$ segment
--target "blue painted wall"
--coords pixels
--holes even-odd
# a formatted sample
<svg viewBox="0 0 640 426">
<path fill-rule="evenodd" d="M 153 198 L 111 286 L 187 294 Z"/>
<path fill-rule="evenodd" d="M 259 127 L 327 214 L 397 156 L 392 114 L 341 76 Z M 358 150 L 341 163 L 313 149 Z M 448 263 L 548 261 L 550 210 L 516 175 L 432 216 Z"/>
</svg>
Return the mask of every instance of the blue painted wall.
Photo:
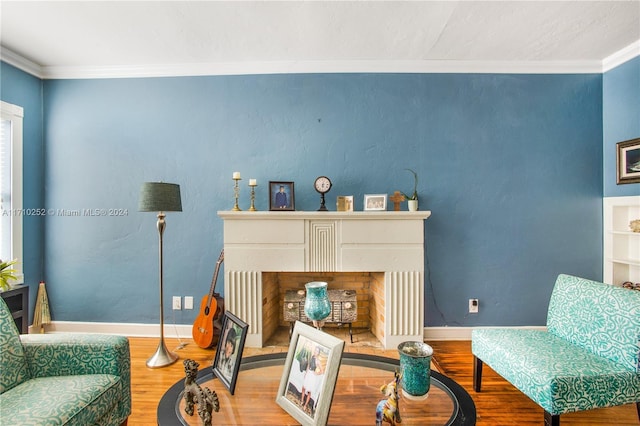
<svg viewBox="0 0 640 426">
<path fill-rule="evenodd" d="M 604 167 L 604 193 L 605 197 L 640 195 L 640 183 L 616 185 L 616 143 L 640 137 L 640 56 L 639 56 L 605 73 L 603 77 L 603 113 Z"/>
<path fill-rule="evenodd" d="M 23 207 L 27 209 L 40 208 L 45 204 L 44 195 L 44 174 L 45 170 L 43 136 L 43 123 L 42 100 L 43 84 L 41 80 L 19 70 L 3 62 L 0 62 L 0 100 L 23 107 L 24 114 L 23 125 Z M 28 216 L 23 218 L 23 249 L 24 259 L 21 260 L 25 276 L 25 284 L 30 285 L 30 306 L 34 305 L 39 281 L 44 278 L 44 230 L 45 218 L 36 216 Z"/>
<path fill-rule="evenodd" d="M 44 95 L 46 158 L 46 208 L 70 210 L 95 209 L 128 209 L 128 215 L 116 217 L 47 216 L 45 234 L 46 272 L 53 315 L 58 320 L 157 323 L 157 234 L 154 214 L 136 212 L 140 183 L 153 179 L 181 184 L 184 212 L 168 214 L 165 236 L 165 302 L 168 322 L 191 323 L 196 311 L 169 311 L 171 295 L 194 295 L 198 299 L 207 292 L 222 240 L 222 222 L 215 213 L 233 206 L 232 171 L 242 172 L 241 208 L 248 208 L 247 178 L 258 178 L 257 208 L 267 210 L 267 181 L 294 180 L 297 210 L 316 210 L 320 199 L 311 186 L 316 175 L 328 175 L 335 184 L 326 201 L 335 207 L 335 195 L 355 195 L 357 211 L 361 209 L 363 194 L 411 190 L 412 177 L 404 168 L 418 171 L 421 208 L 434 211 L 426 225 L 427 255 L 426 325 L 540 325 L 545 323 L 548 300 L 556 275 L 563 272 L 600 280 L 602 265 L 602 75 L 373 74 L 310 74 L 46 81 Z M 480 298 L 480 315 L 467 315 L 467 298 Z"/>
<path fill-rule="evenodd" d="M 197 311 L 169 311 L 171 295 L 201 296 L 206 293 L 222 243 L 222 222 L 215 213 L 233 206 L 232 171 L 242 171 L 241 208 L 248 208 L 247 178 L 258 178 L 257 208 L 268 209 L 267 186 L 268 180 L 294 180 L 297 210 L 316 210 L 320 201 L 311 184 L 320 173 L 330 176 L 335 184 L 326 200 L 333 208 L 336 195 L 355 195 L 357 210 L 361 210 L 363 194 L 411 190 L 412 178 L 405 168 L 414 168 L 420 175 L 419 191 L 421 208 L 434 211 L 426 226 L 426 325 L 543 325 L 549 296 L 556 274 L 566 272 L 600 280 L 602 263 L 602 75 L 372 74 L 288 75 L 41 81 L 2 63 L 2 99 L 40 113 L 38 120 L 24 118 L 29 150 L 25 149 L 25 170 L 34 171 L 25 181 L 25 206 L 55 209 L 45 222 L 29 220 L 26 278 L 35 285 L 45 272 L 54 320 L 157 323 L 157 234 L 154 214 L 137 212 L 138 190 L 143 181 L 162 180 L 181 184 L 184 212 L 168 214 L 165 236 L 165 305 L 168 322 L 191 323 Z M 82 209 L 126 209 L 125 216 L 86 216 Z M 480 298 L 480 315 L 467 315 L 467 298 Z M 63 216 L 62 211 L 81 212 L 80 216 Z"/>
</svg>

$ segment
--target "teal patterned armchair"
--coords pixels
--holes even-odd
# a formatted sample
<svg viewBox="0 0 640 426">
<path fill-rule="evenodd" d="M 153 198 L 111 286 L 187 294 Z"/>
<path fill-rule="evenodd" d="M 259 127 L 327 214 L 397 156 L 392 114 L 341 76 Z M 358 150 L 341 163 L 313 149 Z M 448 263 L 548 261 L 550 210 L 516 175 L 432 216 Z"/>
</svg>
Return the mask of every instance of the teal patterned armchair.
<svg viewBox="0 0 640 426">
<path fill-rule="evenodd" d="M 20 335 L 5 302 L 0 297 L 0 425 L 85 425 L 126 425 L 131 409 L 130 360 L 129 343 L 127 337 L 89 334 L 56 334 Z"/>
<path fill-rule="evenodd" d="M 482 364 L 486 364 L 543 408 L 545 425 L 558 426 L 560 414 L 590 409 L 635 403 L 640 419 L 640 292 L 567 275 L 560 275 L 557 279 L 549 304 L 546 331 L 526 329 L 502 328 L 477 328 L 472 331 L 472 350 L 474 357 L 474 389 L 479 393 L 481 386 Z"/>
</svg>

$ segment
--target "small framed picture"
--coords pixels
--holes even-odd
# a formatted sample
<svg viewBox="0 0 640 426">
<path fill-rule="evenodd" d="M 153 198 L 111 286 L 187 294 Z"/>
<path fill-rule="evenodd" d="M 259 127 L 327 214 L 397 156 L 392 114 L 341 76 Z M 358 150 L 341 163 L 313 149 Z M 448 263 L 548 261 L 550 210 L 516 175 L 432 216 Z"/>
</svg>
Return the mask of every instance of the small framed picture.
<svg viewBox="0 0 640 426">
<path fill-rule="evenodd" d="M 352 212 L 353 210 L 353 196 L 337 196 L 336 206 L 337 211 L 346 212 Z"/>
<path fill-rule="evenodd" d="M 328 418 L 334 393 L 336 382 L 344 347 L 344 341 L 298 321 L 295 324 L 276 400 L 278 404 L 301 424 L 305 426 L 313 426 L 326 425 Z"/>
<path fill-rule="evenodd" d="M 234 393 L 248 328 L 248 325 L 230 312 L 226 311 L 223 316 L 221 336 L 219 340 L 214 360 L 212 366 L 212 371 L 229 390 L 232 396 Z"/>
<path fill-rule="evenodd" d="M 630 140 L 617 143 L 617 184 L 640 183 L 640 138 Z"/>
<path fill-rule="evenodd" d="M 269 207 L 270 211 L 295 211 L 295 205 L 294 182 L 269 181 Z"/>
<path fill-rule="evenodd" d="M 387 207 L 387 194 L 372 194 L 364 196 L 364 211 L 386 211 Z"/>
</svg>

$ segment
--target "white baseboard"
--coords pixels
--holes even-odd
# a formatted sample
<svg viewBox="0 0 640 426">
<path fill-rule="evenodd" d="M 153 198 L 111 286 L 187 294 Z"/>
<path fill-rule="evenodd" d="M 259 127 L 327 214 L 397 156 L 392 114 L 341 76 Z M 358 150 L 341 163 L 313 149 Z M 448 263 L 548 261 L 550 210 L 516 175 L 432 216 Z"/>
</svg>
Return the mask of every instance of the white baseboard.
<svg viewBox="0 0 640 426">
<path fill-rule="evenodd" d="M 108 334 L 122 335 L 130 337 L 159 337 L 159 324 L 116 323 L 88 322 L 54 321 L 50 324 L 45 326 L 46 333 L 85 333 Z M 168 338 L 192 338 L 192 325 L 186 325 L 182 324 L 178 325 L 164 323 L 164 336 Z M 30 332 L 38 332 L 35 330 L 32 331 L 30 326 Z"/>
<path fill-rule="evenodd" d="M 61 321 L 55 321 L 45 327 L 47 333 L 89 333 L 122 335 L 130 337 L 158 337 L 159 333 L 159 324 L 114 323 L 79 322 Z M 423 336 L 425 340 L 471 340 L 471 331 L 476 327 L 424 327 Z M 164 336 L 168 338 L 192 338 L 192 325 L 186 325 L 164 324 Z M 533 329 L 546 330 L 545 326 L 526 326 L 522 327 L 506 327 L 508 328 Z"/>
<path fill-rule="evenodd" d="M 471 331 L 474 327 L 424 327 L 423 337 L 425 341 L 432 340 L 471 340 Z"/>
<path fill-rule="evenodd" d="M 518 327 L 425 327 L 423 335 L 424 340 L 471 340 L 471 331 L 475 328 L 501 328 L 524 329 L 546 330 L 546 326 L 520 326 Z"/>
</svg>

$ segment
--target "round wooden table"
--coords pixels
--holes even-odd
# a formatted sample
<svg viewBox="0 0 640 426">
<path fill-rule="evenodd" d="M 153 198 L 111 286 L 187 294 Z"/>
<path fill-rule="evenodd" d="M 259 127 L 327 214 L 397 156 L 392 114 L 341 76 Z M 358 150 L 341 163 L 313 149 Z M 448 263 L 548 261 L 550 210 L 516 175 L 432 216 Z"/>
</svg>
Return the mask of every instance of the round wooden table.
<svg viewBox="0 0 640 426">
<path fill-rule="evenodd" d="M 234 396 L 230 394 L 226 388 L 212 373 L 210 366 L 199 372 L 197 381 L 200 386 L 216 391 L 220 402 L 220 411 L 212 414 L 212 425 L 295 425 L 299 423 L 276 403 L 276 397 L 287 353 L 277 353 L 246 358 L 242 360 Z M 328 420 L 328 425 L 375 425 L 376 404 L 383 398 L 379 388 L 393 379 L 393 373 L 399 366 L 398 359 L 344 352 Z M 472 399 L 465 389 L 449 378 L 432 370 L 431 375 L 431 387 L 427 398 L 420 401 L 409 400 L 401 394 L 399 403 L 403 426 L 418 425 L 476 425 L 476 410 Z M 162 426 L 185 425 L 202 425 L 196 410 L 192 417 L 184 412 L 184 381 L 182 380 L 172 386 L 161 399 L 157 412 L 158 424 Z"/>
</svg>

